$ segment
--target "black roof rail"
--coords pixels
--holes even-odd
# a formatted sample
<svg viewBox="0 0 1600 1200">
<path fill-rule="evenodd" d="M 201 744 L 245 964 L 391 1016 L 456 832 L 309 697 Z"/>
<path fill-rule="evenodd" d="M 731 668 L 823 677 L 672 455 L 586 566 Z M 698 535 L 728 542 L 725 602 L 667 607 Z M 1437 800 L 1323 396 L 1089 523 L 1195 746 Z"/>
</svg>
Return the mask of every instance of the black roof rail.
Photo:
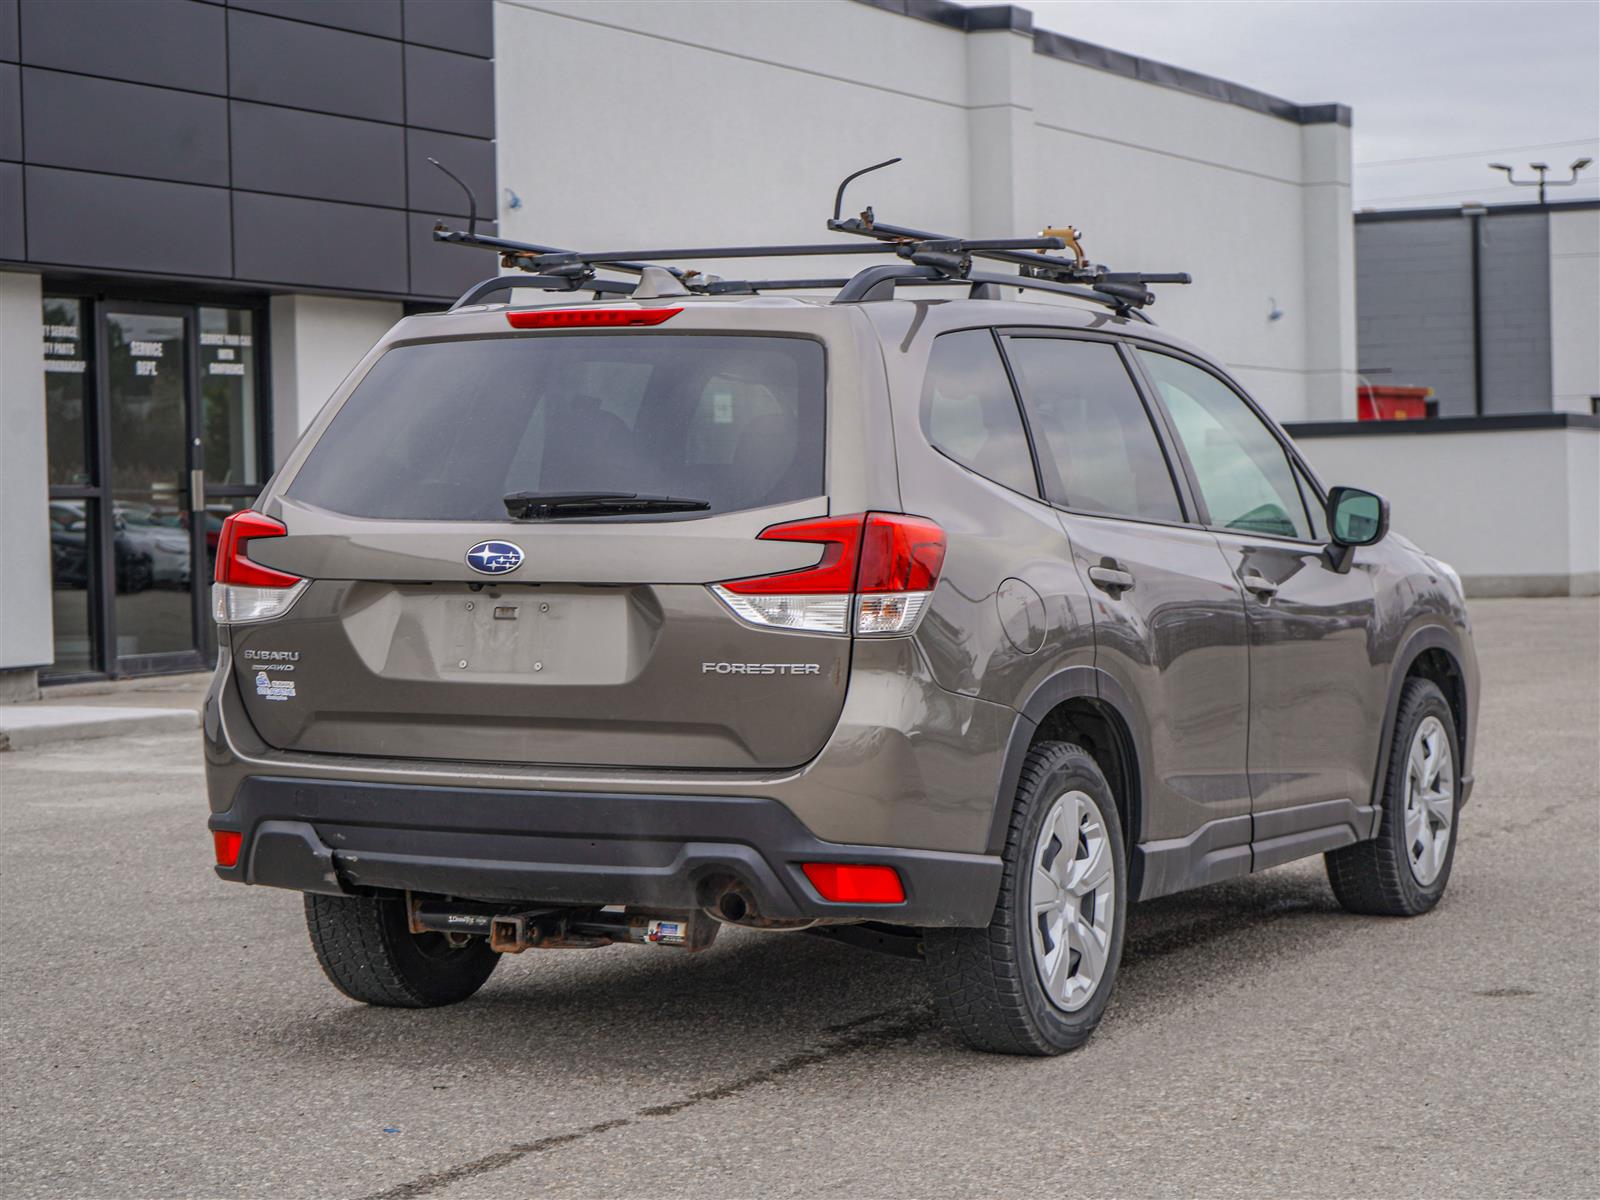
<svg viewBox="0 0 1600 1200">
<path fill-rule="evenodd" d="M 1121 316 L 1138 315 L 1155 299 L 1148 285 L 1192 282 L 1188 273 L 1112 272 L 1087 260 L 1074 227 L 1048 228 L 1035 237 L 963 238 L 879 222 L 870 206 L 854 218 L 841 217 L 845 190 L 855 178 L 902 161 L 895 157 L 849 174 L 838 186 L 829 230 L 868 239 L 869 245 L 855 242 L 655 248 L 643 250 L 580 251 L 477 234 L 476 200 L 462 181 L 433 159 L 428 160 L 466 189 L 472 214 L 467 231 L 448 229 L 442 222 L 434 227 L 434 240 L 497 251 L 503 267 L 529 272 L 526 277 L 508 276 L 483 281 L 464 293 L 452 308 L 481 302 L 487 296 L 521 287 L 563 292 L 586 290 L 606 294 L 664 295 L 673 292 L 716 295 L 756 293 L 761 290 L 838 289 L 835 304 L 892 298 L 897 284 L 970 283 L 972 299 L 993 299 L 1007 286 L 1049 292 L 1109 307 Z M 725 280 L 661 263 L 681 260 L 860 255 L 891 254 L 904 261 L 868 267 L 849 279 Z M 1016 276 L 973 271 L 974 260 L 988 260 L 1020 268 Z M 599 278 L 601 268 L 640 277 L 635 281 Z M 1069 249 L 1071 258 L 1046 252 Z"/>
</svg>

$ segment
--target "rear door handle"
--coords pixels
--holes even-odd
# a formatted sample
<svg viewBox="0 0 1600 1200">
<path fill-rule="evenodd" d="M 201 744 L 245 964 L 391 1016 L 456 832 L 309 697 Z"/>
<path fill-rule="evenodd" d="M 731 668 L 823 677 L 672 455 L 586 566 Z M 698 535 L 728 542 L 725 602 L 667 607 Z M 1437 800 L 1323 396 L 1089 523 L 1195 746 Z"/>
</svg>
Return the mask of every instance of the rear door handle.
<svg viewBox="0 0 1600 1200">
<path fill-rule="evenodd" d="M 1255 572 L 1251 571 L 1241 576 L 1241 582 L 1245 589 L 1264 598 L 1270 598 L 1278 592 L 1280 585 Z"/>
<path fill-rule="evenodd" d="M 1134 577 L 1128 572 L 1118 569 L 1099 566 L 1091 566 L 1087 573 L 1090 580 L 1098 587 L 1114 595 L 1122 591 L 1131 590 L 1135 583 Z"/>
</svg>

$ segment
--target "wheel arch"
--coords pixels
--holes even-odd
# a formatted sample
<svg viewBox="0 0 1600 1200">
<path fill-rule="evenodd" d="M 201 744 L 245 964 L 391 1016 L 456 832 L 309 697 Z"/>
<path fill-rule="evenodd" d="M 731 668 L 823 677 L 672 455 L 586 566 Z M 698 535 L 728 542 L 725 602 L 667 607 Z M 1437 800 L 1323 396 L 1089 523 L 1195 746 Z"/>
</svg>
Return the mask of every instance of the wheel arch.
<svg viewBox="0 0 1600 1200">
<path fill-rule="evenodd" d="M 1144 764 L 1147 760 L 1148 734 L 1142 713 L 1112 677 L 1091 666 L 1068 667 L 1046 678 L 1020 707 L 1008 741 L 1000 783 L 997 790 L 987 848 L 989 853 L 999 853 L 1004 847 L 1005 835 L 1023 764 L 1031 747 L 1040 741 L 1059 740 L 1077 743 L 1094 757 L 1116 796 L 1125 844 L 1132 862 L 1144 819 Z M 1137 894 L 1137 881 L 1129 881 L 1134 889 L 1130 894 Z"/>
<path fill-rule="evenodd" d="M 1371 803 L 1380 804 L 1393 749 L 1394 725 L 1401 694 L 1407 680 L 1415 678 L 1426 679 L 1438 686 L 1450 706 L 1463 764 L 1470 761 L 1467 750 L 1470 695 L 1458 637 L 1445 626 L 1428 625 L 1413 631 L 1395 658 L 1388 691 L 1378 758 L 1372 780 Z"/>
</svg>

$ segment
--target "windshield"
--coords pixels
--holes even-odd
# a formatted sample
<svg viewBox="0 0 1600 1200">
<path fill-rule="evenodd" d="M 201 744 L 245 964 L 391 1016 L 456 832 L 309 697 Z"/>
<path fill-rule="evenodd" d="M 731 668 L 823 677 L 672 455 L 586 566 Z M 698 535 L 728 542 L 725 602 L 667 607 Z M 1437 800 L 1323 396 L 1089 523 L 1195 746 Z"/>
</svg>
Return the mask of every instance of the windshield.
<svg viewBox="0 0 1600 1200">
<path fill-rule="evenodd" d="M 429 520 L 506 520 L 505 496 L 514 493 L 620 493 L 697 498 L 713 513 L 764 507 L 824 494 L 824 353 L 819 343 L 797 337 L 658 334 L 632 332 L 451 341 L 395 347 L 378 360 L 329 424 L 285 493 L 293 499 L 350 516 Z"/>
</svg>

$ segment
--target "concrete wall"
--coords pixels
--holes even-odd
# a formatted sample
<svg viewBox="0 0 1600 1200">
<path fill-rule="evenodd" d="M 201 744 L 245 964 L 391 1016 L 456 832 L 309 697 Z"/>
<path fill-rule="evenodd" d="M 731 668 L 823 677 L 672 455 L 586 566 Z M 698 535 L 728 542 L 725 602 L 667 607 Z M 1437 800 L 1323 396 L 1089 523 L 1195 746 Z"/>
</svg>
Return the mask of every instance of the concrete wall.
<svg viewBox="0 0 1600 1200">
<path fill-rule="evenodd" d="M 33 274 L 0 272 L 0 499 L 0 642 L 0 673 L 48 664 L 52 659 L 51 554 L 47 505 L 45 396 L 41 329 L 42 319 L 41 279 Z M 0 678 L 0 698 L 15 698 L 7 681 Z M 23 690 L 31 692 L 31 672 Z"/>
<path fill-rule="evenodd" d="M 272 403 L 275 465 L 281 465 L 303 432 L 337 387 L 372 346 L 404 314 L 400 304 L 309 295 L 279 295 L 270 301 Z"/>
<path fill-rule="evenodd" d="M 1092 257 L 1119 269 L 1190 270 L 1195 286 L 1160 289 L 1156 319 L 1226 361 L 1275 414 L 1287 420 L 1354 416 L 1354 265 L 1349 196 L 1349 129 L 1338 123 L 1303 124 L 1282 101 L 1254 108 L 1043 52 L 1066 41 L 1032 33 L 1021 9 L 980 10 L 995 28 L 958 28 L 847 0 L 799 4 L 641 3 L 630 0 L 496 0 L 498 175 L 523 205 L 499 213 L 505 236 L 556 245 L 677 244 L 823 240 L 836 181 L 859 166 L 901 154 L 905 162 L 856 184 L 846 200 L 852 212 L 870 202 L 886 221 L 980 236 L 1031 232 L 1047 224 L 1077 224 Z M 721 274 L 797 273 L 793 260 L 715 264 Z M 849 274 L 863 260 L 808 260 L 802 273 Z M 597 91 L 588 82 L 598 62 L 618 86 Z"/>
<path fill-rule="evenodd" d="M 1293 430 L 1298 445 L 1326 485 L 1351 484 L 1375 490 L 1390 500 L 1394 528 L 1459 570 L 1469 595 L 1600 595 L 1600 421 L 1570 426 L 1551 420 L 1546 428 L 1496 428 L 1495 418 L 1487 418 L 1480 429 L 1462 428 L 1424 433 L 1373 432 L 1359 435 L 1319 436 Z"/>
<path fill-rule="evenodd" d="M 1600 208 L 1550 213 L 1549 224 L 1550 260 L 1549 297 L 1553 399 L 1557 411 L 1592 412 L 1593 397 L 1600 396 Z"/>
</svg>

